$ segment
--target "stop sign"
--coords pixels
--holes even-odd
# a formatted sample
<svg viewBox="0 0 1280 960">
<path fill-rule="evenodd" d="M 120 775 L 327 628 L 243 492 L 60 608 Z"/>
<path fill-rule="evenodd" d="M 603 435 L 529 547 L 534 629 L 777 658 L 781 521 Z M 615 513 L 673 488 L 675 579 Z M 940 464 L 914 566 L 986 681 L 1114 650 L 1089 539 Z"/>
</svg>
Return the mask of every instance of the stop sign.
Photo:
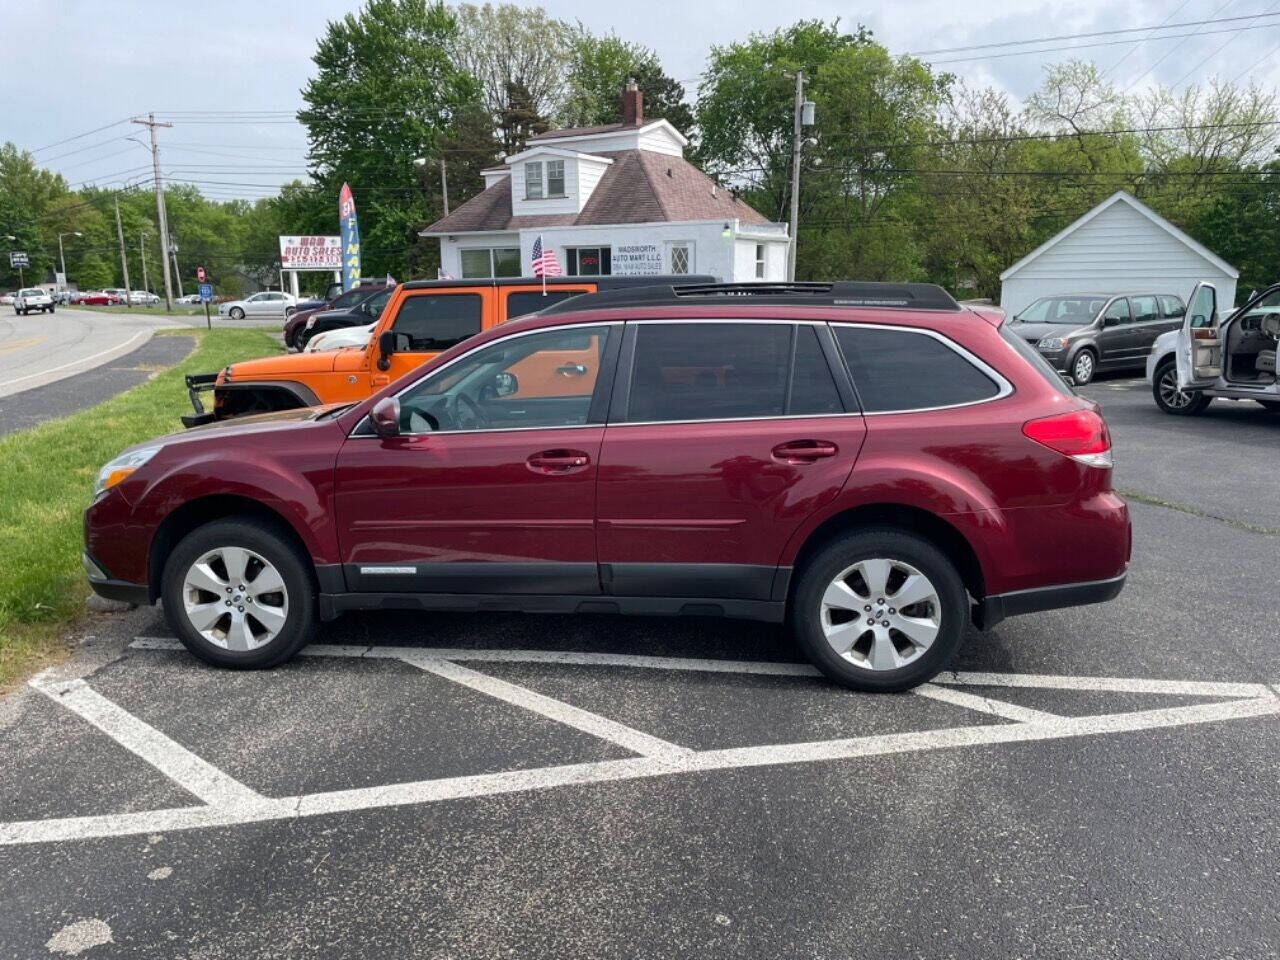
<svg viewBox="0 0 1280 960">
<path fill-rule="evenodd" d="M 206 279 L 206 275 L 204 267 L 197 267 L 197 278 L 198 282 L 204 282 Z"/>
</svg>

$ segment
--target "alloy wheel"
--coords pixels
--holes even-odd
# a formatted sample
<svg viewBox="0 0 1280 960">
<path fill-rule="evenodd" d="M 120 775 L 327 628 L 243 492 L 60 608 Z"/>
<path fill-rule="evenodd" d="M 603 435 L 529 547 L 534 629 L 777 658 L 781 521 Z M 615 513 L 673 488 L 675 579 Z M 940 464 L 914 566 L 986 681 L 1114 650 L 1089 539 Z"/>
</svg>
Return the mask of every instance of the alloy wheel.
<svg viewBox="0 0 1280 960">
<path fill-rule="evenodd" d="M 826 588 L 821 601 L 821 625 L 827 642 L 836 654 L 855 666 L 872 671 L 894 670 L 912 663 L 927 651 L 939 634 L 941 623 L 941 602 L 936 589 L 927 576 L 913 566 L 899 560 L 877 558 L 863 560 L 845 569 Z"/>
<path fill-rule="evenodd" d="M 1176 368 L 1171 365 L 1166 367 L 1160 376 L 1157 385 L 1161 401 L 1168 407 L 1174 409 L 1182 409 L 1189 405 L 1193 398 L 1178 387 L 1178 378 Z"/>
<path fill-rule="evenodd" d="M 192 564 L 184 576 L 182 597 L 185 613 L 193 628 L 205 639 L 217 647 L 231 651 L 250 651 L 270 643 L 280 632 L 288 621 L 289 607 L 288 593 L 280 573 L 270 562 L 254 551 L 239 547 L 220 547 L 205 553 Z"/>
<path fill-rule="evenodd" d="M 1091 380 L 1094 367 L 1094 361 L 1091 353 L 1085 350 L 1078 355 L 1073 365 L 1073 379 L 1080 384 L 1086 384 Z"/>
</svg>

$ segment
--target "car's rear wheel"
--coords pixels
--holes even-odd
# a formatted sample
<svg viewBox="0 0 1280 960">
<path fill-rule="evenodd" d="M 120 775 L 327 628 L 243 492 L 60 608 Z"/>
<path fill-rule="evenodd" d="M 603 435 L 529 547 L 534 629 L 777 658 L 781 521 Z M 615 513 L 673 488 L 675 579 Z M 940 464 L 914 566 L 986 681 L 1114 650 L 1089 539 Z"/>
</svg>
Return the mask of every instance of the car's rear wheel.
<svg viewBox="0 0 1280 960">
<path fill-rule="evenodd" d="M 247 669 L 272 666 L 290 657 L 311 638 L 315 617 L 315 586 L 307 560 L 276 529 L 257 520 L 218 520 L 195 530 L 180 542 L 166 561 L 161 594 L 167 621 L 187 649 L 202 660 L 220 666 Z"/>
<path fill-rule="evenodd" d="M 1153 397 L 1157 405 L 1163 412 L 1173 415 L 1196 415 L 1202 412 L 1213 399 L 1196 392 L 1189 393 L 1179 390 L 1176 363 L 1172 358 L 1162 362 L 1155 371 L 1152 381 Z"/>
<path fill-rule="evenodd" d="M 967 593 L 954 564 L 931 542 L 915 534 L 893 528 L 875 528 L 831 542 L 805 564 L 793 595 L 790 616 L 792 633 L 812 663 L 832 680 L 853 689 L 872 692 L 899 692 L 923 683 L 944 669 L 953 656 L 968 621 Z"/>
<path fill-rule="evenodd" d="M 1086 385 L 1092 381 L 1096 372 L 1096 357 L 1091 349 L 1085 348 L 1078 352 L 1071 365 L 1071 376 L 1074 383 L 1080 386 Z"/>
<path fill-rule="evenodd" d="M 287 306 L 284 310 L 284 315 L 286 318 L 291 317 L 295 313 L 297 308 L 294 306 Z"/>
<path fill-rule="evenodd" d="M 244 310 L 238 307 L 234 307 L 229 310 L 229 315 L 232 319 L 239 320 L 244 319 L 245 315 Z"/>
</svg>

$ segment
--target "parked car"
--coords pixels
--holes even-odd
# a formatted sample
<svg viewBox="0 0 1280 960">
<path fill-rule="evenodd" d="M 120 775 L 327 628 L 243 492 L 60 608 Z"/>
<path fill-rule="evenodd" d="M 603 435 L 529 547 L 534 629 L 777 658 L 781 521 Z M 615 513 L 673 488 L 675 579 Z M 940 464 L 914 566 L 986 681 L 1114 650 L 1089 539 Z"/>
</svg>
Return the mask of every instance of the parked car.
<svg viewBox="0 0 1280 960">
<path fill-rule="evenodd" d="M 176 299 L 175 303 L 179 305 L 198 305 L 203 302 L 198 294 L 187 294 Z"/>
<path fill-rule="evenodd" d="M 218 424 L 135 446 L 102 468 L 85 519 L 85 568 L 96 593 L 141 604 L 162 599 L 169 624 L 191 653 L 214 664 L 244 668 L 279 664 L 313 636 L 317 621 L 361 609 L 486 610 L 721 615 L 787 622 L 800 649 L 830 678 L 856 689 L 890 691 L 917 685 L 946 667 L 970 622 L 987 628 L 1009 615 L 1111 599 L 1124 585 L 1131 544 L 1128 508 L 1112 490 L 1110 434 L 1096 404 L 1076 395 L 1024 340 L 958 306 L 943 290 L 929 285 L 839 283 L 627 289 L 578 298 L 480 332 L 362 401 Z"/>
<path fill-rule="evenodd" d="M 343 283 L 334 281 L 328 285 L 323 295 L 319 296 L 310 296 L 304 299 L 300 299 L 296 305 L 298 311 L 319 309 L 326 308 L 344 292 Z"/>
<path fill-rule="evenodd" d="M 1091 382 L 1097 372 L 1142 367 L 1156 337 L 1179 326 L 1186 308 L 1177 294 L 1077 294 L 1041 298 L 1017 314 L 1011 322 L 1011 329 L 1036 347 L 1057 370 L 1070 376 L 1078 386 Z"/>
<path fill-rule="evenodd" d="M 28 315 L 34 311 L 55 313 L 55 304 L 53 298 L 46 290 L 37 287 L 20 289 L 16 294 L 13 303 L 15 314 Z"/>
<path fill-rule="evenodd" d="M 384 287 L 345 310 L 326 310 L 313 313 L 295 339 L 304 350 L 312 337 L 320 334 L 356 326 L 364 326 L 376 321 L 386 306 L 396 287 Z"/>
<path fill-rule="evenodd" d="M 156 294 L 149 291 L 141 290 L 129 291 L 128 298 L 128 304 L 135 305 L 153 306 L 159 304 L 161 298 Z"/>
<path fill-rule="evenodd" d="M 595 276 L 542 279 L 528 277 L 475 280 L 415 281 L 399 285 L 379 317 L 375 333 L 365 351 L 277 356 L 229 365 L 217 373 L 187 375 L 186 380 L 195 415 L 181 417 L 186 426 L 244 415 L 326 403 L 360 400 L 466 338 L 512 318 L 541 309 L 562 300 L 600 289 L 616 289 L 672 282 L 672 278 Z M 714 282 L 713 277 L 685 275 L 677 282 L 691 284 Z M 201 394 L 213 392 L 212 410 L 206 412 Z"/>
<path fill-rule="evenodd" d="M 94 305 L 98 306 L 109 305 L 118 305 L 123 302 L 120 296 L 111 291 L 103 290 L 105 291 L 94 291 L 83 294 L 80 302 L 85 305 Z"/>
<path fill-rule="evenodd" d="M 376 294 L 386 289 L 394 289 L 395 285 L 394 281 L 389 284 L 381 279 L 372 281 L 363 281 L 357 286 L 344 293 L 338 284 L 336 294 L 328 303 L 310 307 L 300 304 L 298 310 L 286 320 L 284 327 L 284 338 L 287 346 L 300 351 L 304 348 L 310 337 L 306 332 L 308 323 L 315 314 L 322 311 L 351 311 Z M 329 293 L 335 292 L 331 286 Z"/>
<path fill-rule="evenodd" d="M 296 311 L 296 300 L 292 295 L 277 291 L 264 291 L 240 300 L 229 301 L 218 305 L 219 315 L 239 320 L 247 317 L 289 317 Z"/>
<path fill-rule="evenodd" d="M 1204 411 L 1215 397 L 1256 401 L 1269 411 L 1280 413 L 1280 383 L 1277 379 L 1277 349 L 1280 344 L 1280 284 L 1252 295 L 1245 305 L 1220 322 L 1216 287 L 1208 282 L 1197 285 L 1181 327 L 1157 338 L 1147 358 L 1146 373 L 1157 406 L 1166 413 L 1177 415 L 1195 415 Z"/>
<path fill-rule="evenodd" d="M 348 327 L 332 330 L 316 335 L 309 340 L 305 348 L 305 352 L 310 353 L 323 352 L 352 347 L 366 348 L 377 324 L 374 322 L 362 327 Z"/>
</svg>

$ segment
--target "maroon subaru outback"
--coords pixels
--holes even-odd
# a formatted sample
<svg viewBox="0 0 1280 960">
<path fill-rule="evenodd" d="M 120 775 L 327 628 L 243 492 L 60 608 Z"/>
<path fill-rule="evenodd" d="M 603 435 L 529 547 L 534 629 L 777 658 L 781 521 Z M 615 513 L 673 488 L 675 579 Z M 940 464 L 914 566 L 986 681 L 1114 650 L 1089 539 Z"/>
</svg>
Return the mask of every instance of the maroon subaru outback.
<svg viewBox="0 0 1280 960">
<path fill-rule="evenodd" d="M 132 448 L 103 468 L 85 520 L 85 568 L 97 593 L 142 604 L 161 599 L 172 629 L 195 656 L 227 667 L 266 667 L 293 655 L 327 621 L 345 611 L 389 608 L 733 616 L 785 623 L 808 658 L 835 681 L 863 690 L 900 690 L 927 680 L 948 664 L 969 622 L 988 628 L 1010 615 L 1112 599 L 1123 587 L 1132 542 L 1126 505 L 1112 490 L 1110 437 L 1095 404 L 1076 395 L 1033 349 L 991 317 L 963 308 L 937 286 L 836 283 L 635 288 L 579 297 L 471 337 L 365 401 L 346 406 L 293 410 L 194 429 Z M 428 338 L 451 318 L 424 308 L 398 336 Z"/>
</svg>

